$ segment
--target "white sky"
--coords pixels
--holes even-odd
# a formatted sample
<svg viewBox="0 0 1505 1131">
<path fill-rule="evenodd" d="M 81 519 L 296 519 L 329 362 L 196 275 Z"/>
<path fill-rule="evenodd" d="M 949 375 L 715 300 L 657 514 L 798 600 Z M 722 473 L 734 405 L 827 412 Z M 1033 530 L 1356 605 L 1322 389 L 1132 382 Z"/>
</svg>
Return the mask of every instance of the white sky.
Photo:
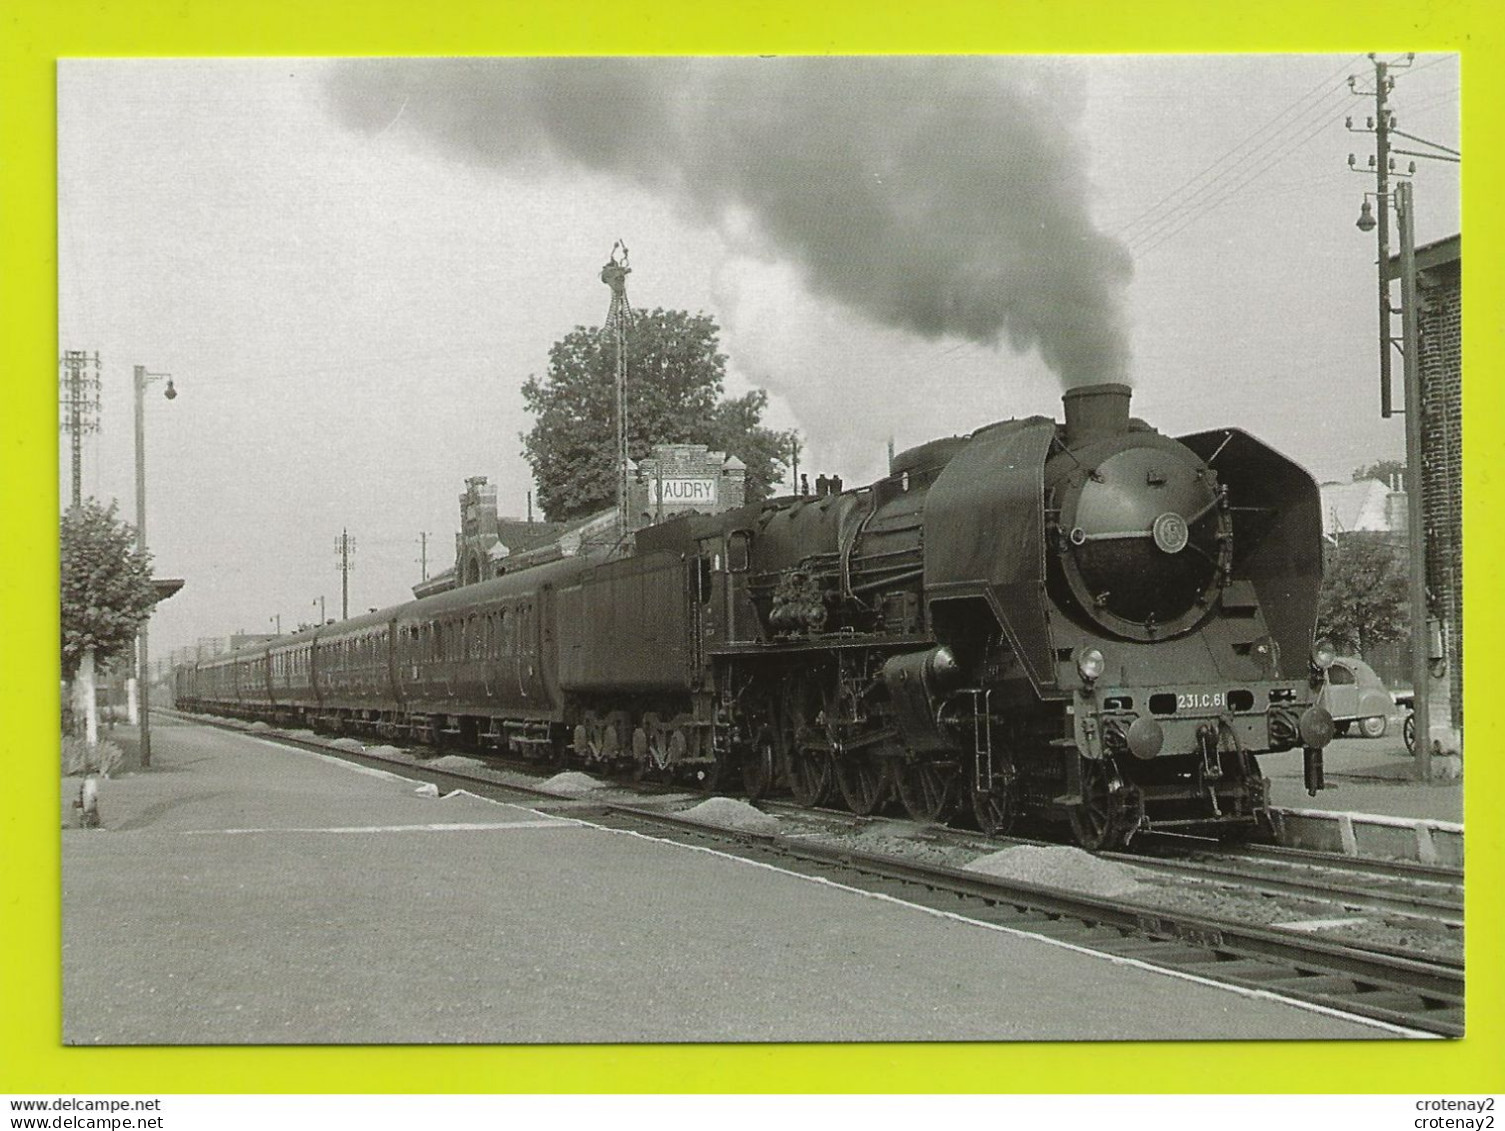
<svg viewBox="0 0 1505 1131">
<path fill-rule="evenodd" d="M 761 385 L 774 396 L 768 423 L 803 433 L 802 470 L 840 473 L 850 487 L 882 473 L 888 437 L 900 448 L 1018 414 L 1059 414 L 1060 384 L 1038 359 L 955 339 L 924 341 L 807 292 L 799 267 L 772 254 L 743 216 L 709 227 L 666 197 L 607 177 L 540 166 L 474 167 L 395 128 L 369 135 L 340 124 L 325 93 L 326 64 L 306 60 L 66 61 L 59 64 L 59 348 L 98 351 L 103 361 L 103 427 L 85 446 L 84 493 L 116 499 L 134 522 L 131 367 L 172 374 L 180 396 L 169 404 L 155 385 L 147 402 L 148 534 L 159 574 L 188 582 L 153 618 L 153 654 L 233 631 L 266 631 L 316 617 L 318 596 L 338 616 L 340 584 L 334 545 L 343 527 L 356 539 L 351 612 L 406 600 L 419 574 L 419 532 L 428 531 L 430 572 L 449 566 L 463 478 L 484 473 L 497 485 L 503 514 L 522 515 L 531 483 L 518 435 L 529 427 L 518 388 L 546 366 L 548 345 L 578 324 L 599 325 L 610 295 L 596 276 L 617 236 L 631 246 L 633 305 L 708 311 L 722 325 L 731 394 Z M 1373 138 L 1344 130 L 1345 114 L 1362 123 L 1374 101 L 1348 94 L 1348 73 L 1372 90 L 1372 68 L 1363 56 L 1094 57 L 1071 62 L 1086 89 L 1078 140 L 1089 154 L 1093 219 L 1104 232 L 1127 238 L 1136 271 L 1127 293 L 1136 413 L 1170 435 L 1228 424 L 1251 430 L 1328 480 L 1404 450 L 1402 418 L 1378 419 L 1375 239 L 1354 229 L 1363 192 L 1375 182 L 1347 170 L 1348 152 L 1365 164 Z M 1399 77 L 1391 102 L 1401 129 L 1458 149 L 1457 59 L 1423 55 Z M 1424 160 L 1415 178 L 1419 244 L 1459 231 L 1458 166 Z M 1184 203 L 1165 230 L 1135 220 L 1166 200 Z M 1209 169 L 1197 197 L 1176 190 Z M 64 439 L 59 467 L 66 502 L 69 453 Z"/>
</svg>

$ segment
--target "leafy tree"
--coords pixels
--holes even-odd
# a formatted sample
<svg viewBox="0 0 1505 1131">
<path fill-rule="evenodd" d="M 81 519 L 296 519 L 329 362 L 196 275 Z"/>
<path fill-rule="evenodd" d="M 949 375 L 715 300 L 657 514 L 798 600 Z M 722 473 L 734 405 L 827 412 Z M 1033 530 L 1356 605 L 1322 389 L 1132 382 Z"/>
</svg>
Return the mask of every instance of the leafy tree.
<svg viewBox="0 0 1505 1131">
<path fill-rule="evenodd" d="M 136 551 L 134 529 L 118 519 L 113 501 L 107 508 L 91 498 L 62 515 L 60 534 L 61 560 L 60 580 L 62 673 L 66 679 L 73 679 L 86 652 L 92 647 L 95 661 L 101 664 L 129 648 L 143 621 L 149 616 L 156 597 L 152 584 L 150 556 Z"/>
<path fill-rule="evenodd" d="M 1352 482 L 1358 482 L 1371 479 L 1377 479 L 1389 485 L 1394 476 L 1403 476 L 1405 471 L 1405 461 L 1389 459 L 1377 462 L 1354 470 L 1352 476 Z"/>
<path fill-rule="evenodd" d="M 1330 549 L 1318 610 L 1318 632 L 1341 650 L 1362 655 L 1367 648 L 1402 638 L 1408 632 L 1409 620 L 1407 567 L 1403 548 L 1384 538 L 1359 533 L 1342 536 Z"/>
<path fill-rule="evenodd" d="M 764 499 L 781 476 L 789 438 L 760 424 L 768 396 L 760 389 L 731 400 L 723 397 L 726 356 L 719 352 L 719 328 L 709 315 L 659 309 L 637 313 L 627 335 L 628 451 L 634 461 L 650 455 L 656 444 L 697 443 L 737 456 L 747 467 L 747 499 Z M 522 436 L 525 455 L 533 469 L 540 503 L 549 521 L 581 517 L 612 506 L 616 497 L 615 342 L 598 328 L 578 326 L 550 348 L 548 369 L 542 379 L 533 374 L 522 388 L 525 407 L 536 417 L 534 427 Z"/>
</svg>

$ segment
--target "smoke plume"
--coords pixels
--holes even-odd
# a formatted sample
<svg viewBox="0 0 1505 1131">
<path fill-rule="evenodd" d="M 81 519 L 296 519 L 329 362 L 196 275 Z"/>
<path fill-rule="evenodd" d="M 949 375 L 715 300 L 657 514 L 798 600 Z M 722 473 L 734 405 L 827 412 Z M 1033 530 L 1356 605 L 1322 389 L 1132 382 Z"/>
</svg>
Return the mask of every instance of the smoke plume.
<svg viewBox="0 0 1505 1131">
<path fill-rule="evenodd" d="M 812 292 L 832 297 L 877 321 L 930 338 L 950 335 L 1024 351 L 1034 347 L 1066 385 L 1127 377 L 1128 360 L 1122 296 L 1133 267 L 1124 246 L 1095 229 L 1089 216 L 1086 159 L 1075 128 L 1083 103 L 1079 77 L 1060 64 L 1027 58 L 865 58 L 778 59 L 384 60 L 343 63 L 330 78 L 330 94 L 341 121 L 370 133 L 406 131 L 469 161 L 526 169 L 574 167 L 615 175 L 673 197 L 699 218 L 714 224 L 750 221 L 769 254 L 798 264 Z"/>
</svg>

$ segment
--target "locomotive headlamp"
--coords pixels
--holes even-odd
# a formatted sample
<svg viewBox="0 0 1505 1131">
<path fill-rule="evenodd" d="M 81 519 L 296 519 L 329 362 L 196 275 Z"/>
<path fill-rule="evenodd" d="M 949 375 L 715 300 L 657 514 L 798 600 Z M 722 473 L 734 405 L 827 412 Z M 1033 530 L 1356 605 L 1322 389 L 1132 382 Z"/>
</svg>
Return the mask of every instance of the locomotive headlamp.
<svg viewBox="0 0 1505 1131">
<path fill-rule="evenodd" d="M 1324 639 L 1318 639 L 1313 646 L 1311 656 L 1311 663 L 1317 671 L 1326 671 L 1333 663 L 1336 655 L 1333 646 Z"/>
<path fill-rule="evenodd" d="M 1105 669 L 1105 659 L 1102 653 L 1096 648 L 1090 648 L 1078 654 L 1077 661 L 1077 668 L 1082 679 L 1088 683 L 1092 683 L 1102 675 Z"/>
</svg>

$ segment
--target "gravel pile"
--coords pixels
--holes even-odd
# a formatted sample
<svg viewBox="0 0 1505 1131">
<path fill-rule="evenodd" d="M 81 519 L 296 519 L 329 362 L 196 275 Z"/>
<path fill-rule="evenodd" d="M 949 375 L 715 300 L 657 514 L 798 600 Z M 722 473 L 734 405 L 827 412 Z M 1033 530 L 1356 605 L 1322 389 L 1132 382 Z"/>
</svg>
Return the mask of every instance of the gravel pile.
<svg viewBox="0 0 1505 1131">
<path fill-rule="evenodd" d="M 273 729 L 269 724 L 262 720 L 258 720 L 251 723 L 248 730 L 255 733 L 268 733 Z"/>
<path fill-rule="evenodd" d="M 713 797 L 681 813 L 683 817 L 721 828 L 760 833 L 777 833 L 781 827 L 778 819 L 757 809 L 746 802 L 724 797 Z"/>
<path fill-rule="evenodd" d="M 406 760 L 412 760 L 406 753 L 397 747 L 387 744 L 381 744 L 368 748 L 366 752 L 371 755 L 384 758 L 402 758 Z"/>
<path fill-rule="evenodd" d="M 484 763 L 478 760 L 458 755 L 445 755 L 424 763 L 428 767 L 452 772 L 472 774 L 487 768 Z"/>
<path fill-rule="evenodd" d="M 330 744 L 331 748 L 358 752 L 364 750 L 363 745 L 355 739 L 346 737 L 337 739 Z"/>
<path fill-rule="evenodd" d="M 1086 894 L 1113 898 L 1137 894 L 1144 889 L 1139 871 L 1127 865 L 1102 859 L 1075 847 L 1019 845 L 978 858 L 965 866 L 966 870 L 1046 887 L 1068 889 Z"/>
<path fill-rule="evenodd" d="M 605 784 L 585 773 L 574 771 L 566 771 L 537 784 L 537 788 L 547 792 L 567 796 L 574 796 L 603 788 Z"/>
</svg>

